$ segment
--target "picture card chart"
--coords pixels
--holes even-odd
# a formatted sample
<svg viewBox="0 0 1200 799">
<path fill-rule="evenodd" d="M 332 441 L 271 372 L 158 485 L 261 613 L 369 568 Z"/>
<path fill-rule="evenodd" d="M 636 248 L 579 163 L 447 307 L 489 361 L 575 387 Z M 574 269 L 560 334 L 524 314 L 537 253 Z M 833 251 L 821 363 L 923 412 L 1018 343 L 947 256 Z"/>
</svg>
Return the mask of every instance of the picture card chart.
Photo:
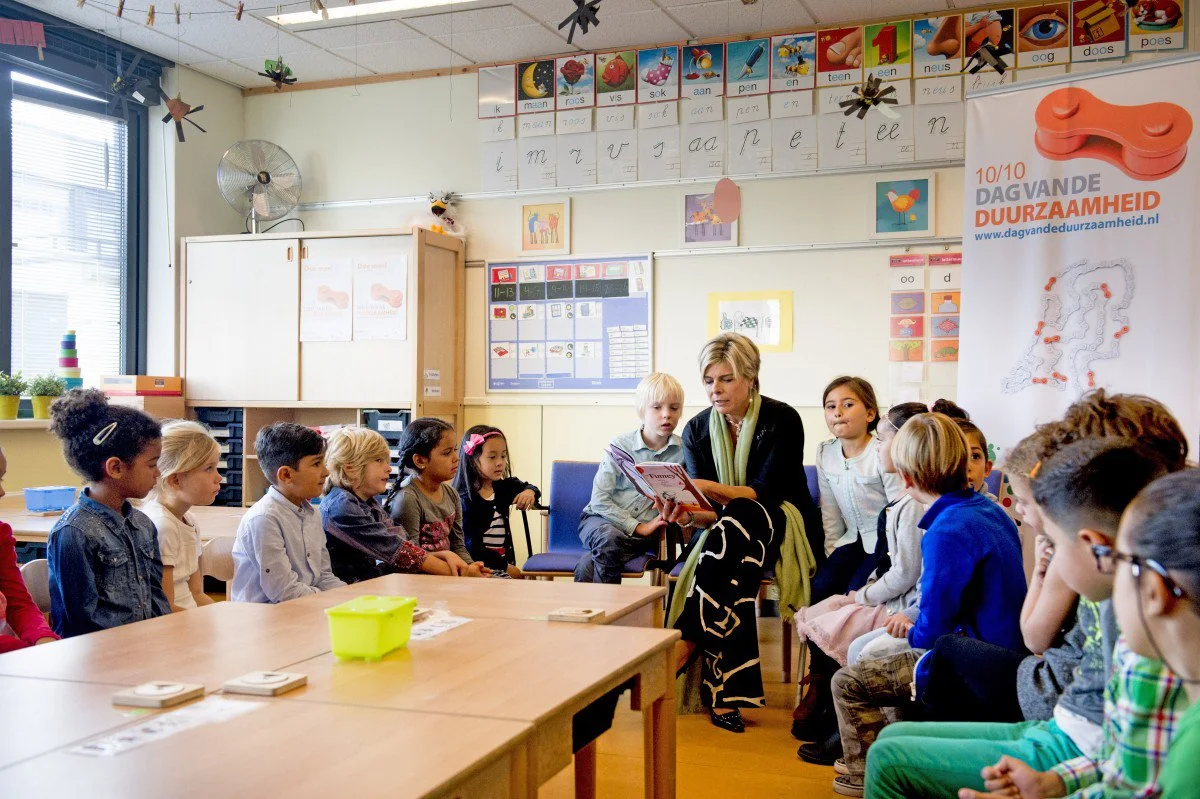
<svg viewBox="0 0 1200 799">
<path fill-rule="evenodd" d="M 651 257 L 647 255 L 588 258 L 567 258 L 492 263 L 488 264 L 488 391 L 602 390 L 631 391 L 651 369 Z"/>
</svg>

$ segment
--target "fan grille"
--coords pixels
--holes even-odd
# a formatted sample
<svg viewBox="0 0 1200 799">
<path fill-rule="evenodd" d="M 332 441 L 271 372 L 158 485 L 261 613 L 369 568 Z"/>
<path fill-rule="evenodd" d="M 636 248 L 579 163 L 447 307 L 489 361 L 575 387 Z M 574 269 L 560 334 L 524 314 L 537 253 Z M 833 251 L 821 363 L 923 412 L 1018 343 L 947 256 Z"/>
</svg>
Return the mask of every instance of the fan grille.
<svg viewBox="0 0 1200 799">
<path fill-rule="evenodd" d="M 217 185 L 228 203 L 243 216 L 249 218 L 252 214 L 257 221 L 271 221 L 283 218 L 295 208 L 301 197 L 302 179 L 295 161 L 279 146 L 265 140 L 241 140 L 232 145 L 222 157 L 217 170 Z"/>
</svg>

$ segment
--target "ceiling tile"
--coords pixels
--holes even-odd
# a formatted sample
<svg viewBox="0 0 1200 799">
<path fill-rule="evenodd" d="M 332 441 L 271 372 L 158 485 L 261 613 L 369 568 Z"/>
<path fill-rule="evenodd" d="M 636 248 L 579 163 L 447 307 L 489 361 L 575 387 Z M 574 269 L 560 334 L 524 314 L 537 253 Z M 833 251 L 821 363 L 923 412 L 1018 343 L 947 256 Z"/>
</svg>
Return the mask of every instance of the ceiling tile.
<svg viewBox="0 0 1200 799">
<path fill-rule="evenodd" d="M 590 51 L 598 51 L 686 39 L 688 33 L 674 22 L 662 10 L 654 10 L 607 16 L 600 14 L 601 25 L 593 28 L 584 36 L 577 35 L 574 44 Z M 565 28 L 562 32 L 564 43 L 567 32 Z"/>
<path fill-rule="evenodd" d="M 325 80 L 349 77 L 354 76 L 354 65 L 352 61 L 322 50 L 312 49 L 307 52 L 294 54 L 286 58 L 287 63 L 292 69 L 295 76 L 300 82 Z M 234 62 L 257 73 L 262 67 L 262 58 L 238 59 Z M 253 85 L 270 85 L 269 79 L 255 76 Z M 361 67 L 360 74 L 373 72 L 369 68 Z"/>
<path fill-rule="evenodd" d="M 795 0 L 762 0 L 757 4 L 749 6 L 719 0 L 714 2 L 675 6 L 669 9 L 673 16 L 699 38 L 711 38 L 732 35 L 750 34 L 787 28 L 798 29 L 813 26 L 813 20 L 799 5 Z"/>
<path fill-rule="evenodd" d="M 522 27 L 462 34 L 455 33 L 453 37 L 438 37 L 437 41 L 476 63 L 483 63 L 511 61 L 542 56 L 560 55 L 578 51 L 573 45 L 568 45 L 564 39 L 539 25 L 529 25 Z"/>
<path fill-rule="evenodd" d="M 516 0 L 514 4 L 531 17 L 556 26 L 576 8 L 571 0 Z M 654 0 L 604 0 L 597 15 L 602 24 L 612 15 L 618 15 L 636 12 L 653 10 L 655 6 Z"/>
<path fill-rule="evenodd" d="M 510 5 L 496 7 L 405 17 L 405 23 L 427 35 L 440 37 L 449 35 L 452 29 L 455 34 L 527 26 L 532 22 L 527 15 Z"/>
<path fill-rule="evenodd" d="M 180 27 L 180 36 L 183 41 L 203 47 L 226 59 L 261 57 L 272 57 L 307 50 L 309 45 L 287 32 L 247 14 L 240 21 L 236 20 L 231 10 L 228 14 L 193 14 L 191 19 L 185 19 Z M 165 31 L 173 35 L 175 25 L 171 24 Z"/>
<path fill-rule="evenodd" d="M 357 59 L 362 68 L 381 74 L 387 74 L 408 72 L 448 67 L 465 63 L 462 59 L 454 58 L 449 50 L 437 43 L 427 39 L 413 39 L 396 45 L 388 44 L 359 47 L 357 51 Z M 356 57 L 353 47 L 334 51 L 339 55 L 351 61 Z"/>
<path fill-rule="evenodd" d="M 338 24 L 297 32 L 297 37 L 323 48 L 332 50 L 341 48 L 354 47 L 357 41 L 358 47 L 423 38 L 423 34 L 397 20 L 388 19 L 371 22 L 364 22 L 357 24 Z"/>
<path fill-rule="evenodd" d="M 823 25 L 847 22 L 862 22 L 917 15 L 925 12 L 945 10 L 948 6 L 947 0 L 805 0 L 807 7 L 816 15 L 818 23 Z M 979 0 L 975 0 L 974 5 L 979 5 Z"/>
<path fill-rule="evenodd" d="M 266 80 L 256 75 L 257 70 L 252 70 L 229 61 L 222 60 L 188 64 L 189 68 L 240 88 L 265 84 Z"/>
</svg>

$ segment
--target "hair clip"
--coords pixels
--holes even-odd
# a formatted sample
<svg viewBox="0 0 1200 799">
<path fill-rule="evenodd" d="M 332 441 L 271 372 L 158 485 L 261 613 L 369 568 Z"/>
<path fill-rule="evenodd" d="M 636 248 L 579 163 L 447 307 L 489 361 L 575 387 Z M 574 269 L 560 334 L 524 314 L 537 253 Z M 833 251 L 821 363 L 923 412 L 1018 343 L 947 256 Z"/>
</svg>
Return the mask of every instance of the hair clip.
<svg viewBox="0 0 1200 799">
<path fill-rule="evenodd" d="M 1032 468 L 1029 473 L 1029 477 L 1031 480 L 1036 478 L 1042 466 L 1043 461 L 1039 460 Z"/>
<path fill-rule="evenodd" d="M 498 431 L 492 431 L 481 435 L 477 433 L 471 434 L 463 444 L 462 448 L 465 454 L 469 456 L 473 455 L 476 449 L 484 443 L 487 439 L 501 435 Z"/>
<path fill-rule="evenodd" d="M 115 422 L 112 422 L 103 428 L 93 437 L 92 442 L 95 445 L 99 446 L 104 444 L 116 429 L 119 423 Z"/>
</svg>

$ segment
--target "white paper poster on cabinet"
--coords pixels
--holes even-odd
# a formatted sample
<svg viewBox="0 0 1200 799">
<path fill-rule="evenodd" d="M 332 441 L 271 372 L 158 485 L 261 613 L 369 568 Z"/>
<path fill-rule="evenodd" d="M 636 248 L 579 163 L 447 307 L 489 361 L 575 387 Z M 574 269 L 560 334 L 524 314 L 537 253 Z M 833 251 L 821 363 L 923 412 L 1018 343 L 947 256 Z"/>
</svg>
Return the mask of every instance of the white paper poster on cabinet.
<svg viewBox="0 0 1200 799">
<path fill-rule="evenodd" d="M 407 256 L 403 254 L 382 254 L 375 256 L 359 256 L 354 259 L 354 306 L 353 331 L 355 340 L 403 340 L 407 339 L 408 275 Z"/>
<path fill-rule="evenodd" d="M 350 341 L 352 332 L 352 309 L 351 305 L 353 286 L 350 259 L 342 258 L 325 262 L 304 260 L 301 265 L 301 280 L 300 341 Z"/>
</svg>

